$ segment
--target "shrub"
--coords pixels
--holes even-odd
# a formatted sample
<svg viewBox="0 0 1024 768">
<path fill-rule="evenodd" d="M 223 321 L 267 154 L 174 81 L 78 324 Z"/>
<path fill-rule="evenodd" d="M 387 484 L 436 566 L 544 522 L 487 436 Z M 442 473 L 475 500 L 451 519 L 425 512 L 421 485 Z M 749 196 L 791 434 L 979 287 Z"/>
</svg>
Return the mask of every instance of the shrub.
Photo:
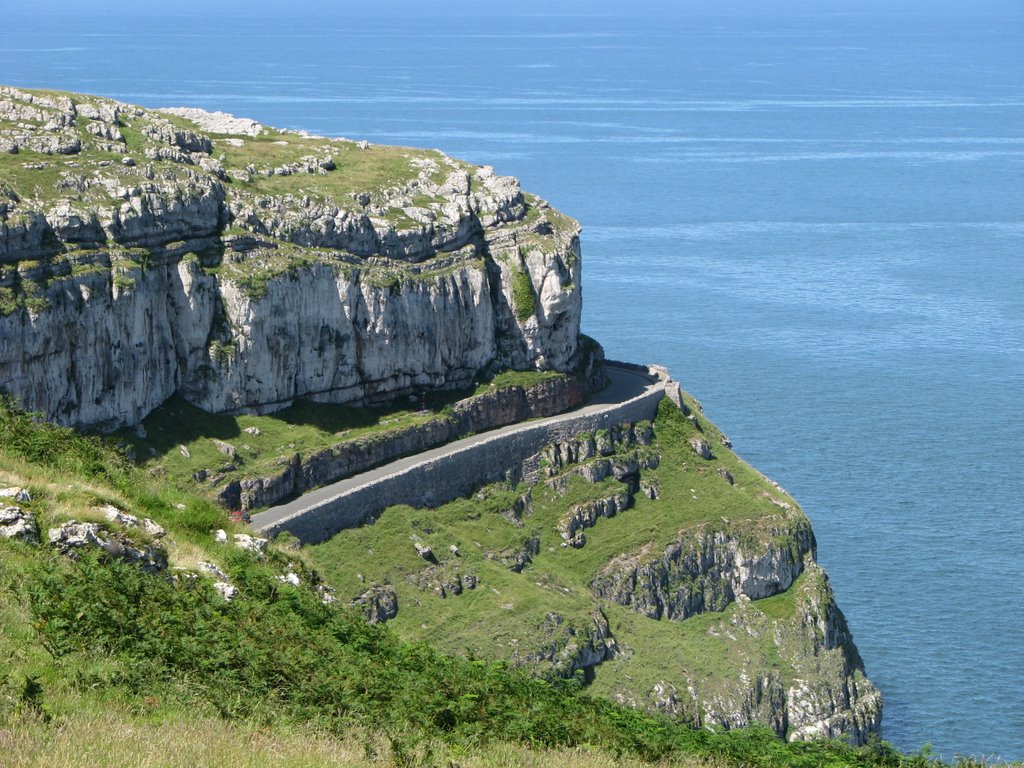
<svg viewBox="0 0 1024 768">
<path fill-rule="evenodd" d="M 512 286 L 514 309 L 516 316 L 520 322 L 524 322 L 530 317 L 534 315 L 536 310 L 536 298 L 531 280 L 527 272 L 520 270 L 513 274 Z"/>
</svg>

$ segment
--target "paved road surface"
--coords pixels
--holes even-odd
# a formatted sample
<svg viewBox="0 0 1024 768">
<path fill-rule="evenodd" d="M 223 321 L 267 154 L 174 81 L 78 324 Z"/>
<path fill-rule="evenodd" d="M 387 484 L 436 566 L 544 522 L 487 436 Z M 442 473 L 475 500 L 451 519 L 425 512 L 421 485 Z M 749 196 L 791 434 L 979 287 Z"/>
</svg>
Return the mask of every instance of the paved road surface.
<svg viewBox="0 0 1024 768">
<path fill-rule="evenodd" d="M 319 505 L 351 490 L 402 471 L 418 464 L 473 445 L 498 435 L 511 433 L 523 429 L 524 425 L 535 426 L 540 423 L 553 423 L 603 411 L 639 396 L 648 390 L 662 387 L 663 383 L 639 372 L 609 365 L 606 370 L 611 384 L 595 395 L 587 405 L 559 415 L 514 424 L 480 433 L 410 456 L 392 462 L 311 491 L 289 502 L 268 509 L 252 516 L 251 525 L 258 529 L 264 529 L 283 519 Z"/>
</svg>

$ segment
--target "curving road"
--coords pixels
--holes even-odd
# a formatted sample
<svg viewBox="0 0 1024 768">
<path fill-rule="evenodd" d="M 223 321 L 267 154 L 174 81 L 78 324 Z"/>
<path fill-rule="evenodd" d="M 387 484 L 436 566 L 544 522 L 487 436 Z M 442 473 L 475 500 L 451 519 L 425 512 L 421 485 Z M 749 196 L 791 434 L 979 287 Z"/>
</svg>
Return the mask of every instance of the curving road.
<svg viewBox="0 0 1024 768">
<path fill-rule="evenodd" d="M 287 522 L 295 520 L 309 512 L 331 504 L 361 488 L 404 473 L 418 466 L 493 440 L 497 437 L 534 429 L 539 425 L 553 425 L 615 410 L 623 404 L 665 387 L 665 381 L 627 368 L 608 365 L 606 369 L 611 383 L 593 396 L 588 404 L 559 415 L 522 422 L 480 433 L 395 461 L 311 491 L 289 502 L 268 509 L 252 516 L 251 526 L 261 531 L 277 530 L 287 527 Z"/>
</svg>

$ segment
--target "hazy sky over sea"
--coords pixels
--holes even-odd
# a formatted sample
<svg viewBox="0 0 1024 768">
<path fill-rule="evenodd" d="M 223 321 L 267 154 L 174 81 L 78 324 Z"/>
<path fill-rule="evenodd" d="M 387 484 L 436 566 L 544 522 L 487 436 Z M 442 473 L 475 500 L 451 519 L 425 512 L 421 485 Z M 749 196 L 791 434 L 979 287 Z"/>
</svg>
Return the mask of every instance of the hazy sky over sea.
<svg viewBox="0 0 1024 768">
<path fill-rule="evenodd" d="M 762 13 L 776 16 L 809 13 L 867 13 L 889 16 L 896 12 L 902 16 L 909 12 L 940 15 L 951 14 L 975 16 L 995 12 L 1003 14 L 1013 11 L 1024 17 L 1024 5 L 1018 0 L 783 0 L 645 0 L 639 3 L 616 0 L 519 0 L 504 11 L 509 15 L 541 14 L 554 17 L 564 13 L 572 14 L 633 16 L 650 12 L 676 10 L 681 14 L 708 13 L 723 15 L 734 13 Z M 276 0 L 179 0 L 158 9 L 137 0 L 95 0 L 88 5 L 96 12 L 143 13 L 147 15 L 188 16 L 198 24 L 211 16 L 262 14 L 299 19 L 307 15 L 312 23 L 320 13 L 333 16 L 386 17 L 390 12 L 437 18 L 436 7 L 414 0 L 386 0 L 374 3 L 309 0 L 284 4 Z M 81 0 L 36 0 L 19 8 L 5 9 L 5 13 L 35 13 L 80 8 Z M 456 8 L 493 18 L 496 8 L 481 9 L 481 0 L 444 0 L 447 15 Z"/>
</svg>

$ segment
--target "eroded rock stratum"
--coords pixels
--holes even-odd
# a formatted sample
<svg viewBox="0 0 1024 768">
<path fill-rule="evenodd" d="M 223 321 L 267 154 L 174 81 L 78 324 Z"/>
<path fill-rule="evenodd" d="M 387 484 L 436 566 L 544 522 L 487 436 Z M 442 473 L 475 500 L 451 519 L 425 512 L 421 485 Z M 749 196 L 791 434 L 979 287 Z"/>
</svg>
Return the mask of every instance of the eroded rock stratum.
<svg viewBox="0 0 1024 768">
<path fill-rule="evenodd" d="M 109 429 L 134 424 L 173 393 L 212 412 L 273 411 L 301 397 L 336 403 L 370 403 L 426 389 L 464 386 L 489 367 L 567 371 L 577 365 L 581 305 L 578 224 L 520 189 L 517 180 L 429 151 L 381 146 L 267 128 L 252 121 L 199 110 L 149 110 L 101 98 L 0 87 L 0 383 L 25 406 L 61 423 Z"/>
</svg>

